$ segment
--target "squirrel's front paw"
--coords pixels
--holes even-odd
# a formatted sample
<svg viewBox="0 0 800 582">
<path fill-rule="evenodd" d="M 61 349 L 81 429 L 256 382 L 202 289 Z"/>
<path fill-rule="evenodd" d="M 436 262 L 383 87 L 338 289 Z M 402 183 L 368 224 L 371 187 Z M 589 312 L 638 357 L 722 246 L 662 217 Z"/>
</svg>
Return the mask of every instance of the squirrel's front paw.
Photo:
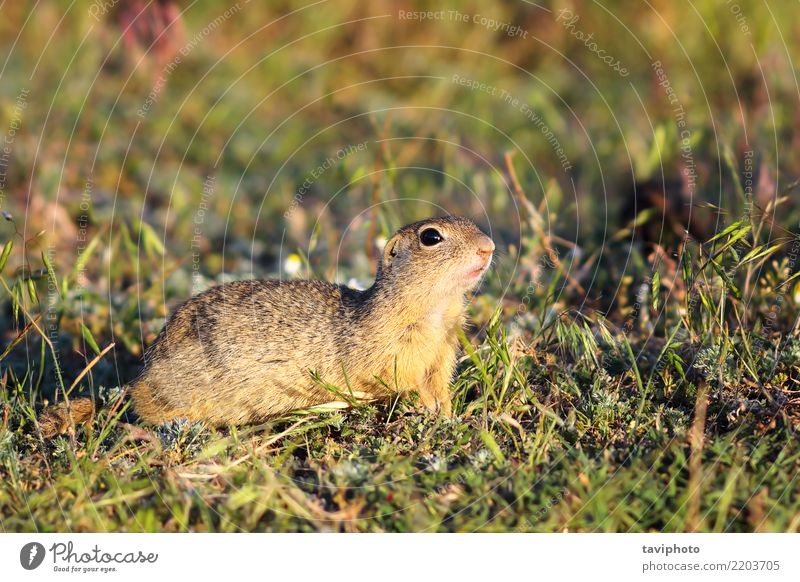
<svg viewBox="0 0 800 582">
<path fill-rule="evenodd" d="M 453 417 L 451 402 L 449 398 L 445 399 L 437 399 L 433 398 L 429 399 L 422 397 L 422 404 L 426 413 L 436 416 L 440 416 Z"/>
</svg>

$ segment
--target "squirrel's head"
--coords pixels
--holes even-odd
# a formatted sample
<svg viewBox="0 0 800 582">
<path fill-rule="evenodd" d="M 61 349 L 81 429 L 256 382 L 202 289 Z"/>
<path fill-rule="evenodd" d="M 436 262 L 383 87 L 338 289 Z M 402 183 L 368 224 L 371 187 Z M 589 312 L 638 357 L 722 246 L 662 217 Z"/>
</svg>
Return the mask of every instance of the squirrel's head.
<svg viewBox="0 0 800 582">
<path fill-rule="evenodd" d="M 395 281 L 404 289 L 413 288 L 423 295 L 438 296 L 468 292 L 475 287 L 490 265 L 495 246 L 491 238 L 485 234 L 470 220 L 456 215 L 419 221 L 403 227 L 391 237 L 385 245 L 376 281 Z"/>
</svg>

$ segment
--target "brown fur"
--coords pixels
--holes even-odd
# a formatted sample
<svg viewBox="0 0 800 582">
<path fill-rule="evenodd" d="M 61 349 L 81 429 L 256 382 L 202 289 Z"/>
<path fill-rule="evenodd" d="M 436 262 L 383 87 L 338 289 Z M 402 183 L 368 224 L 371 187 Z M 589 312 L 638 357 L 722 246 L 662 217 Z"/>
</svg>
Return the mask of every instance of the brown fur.
<svg viewBox="0 0 800 582">
<path fill-rule="evenodd" d="M 361 392 L 368 398 L 384 398 L 394 393 L 416 391 L 427 408 L 451 414 L 449 387 L 455 368 L 458 349 L 458 331 L 463 325 L 467 292 L 474 288 L 490 262 L 494 243 L 469 220 L 455 216 L 420 221 L 402 228 L 387 242 L 373 286 L 363 291 L 314 280 L 291 281 L 259 280 L 241 281 L 214 287 L 188 300 L 177 309 L 145 356 L 145 372 L 130 386 L 135 409 L 142 421 L 158 424 L 178 417 L 218 425 L 252 423 L 296 409 L 342 400 L 314 380 L 312 373 L 343 391 Z M 423 246 L 418 235 L 430 226 L 439 230 L 446 240 L 434 246 Z"/>
<path fill-rule="evenodd" d="M 62 402 L 51 406 L 43 410 L 38 419 L 39 427 L 43 438 L 47 439 L 67 432 L 73 429 L 75 425 L 87 423 L 92 420 L 95 411 L 93 401 L 88 398 L 77 398 L 68 402 Z"/>
</svg>

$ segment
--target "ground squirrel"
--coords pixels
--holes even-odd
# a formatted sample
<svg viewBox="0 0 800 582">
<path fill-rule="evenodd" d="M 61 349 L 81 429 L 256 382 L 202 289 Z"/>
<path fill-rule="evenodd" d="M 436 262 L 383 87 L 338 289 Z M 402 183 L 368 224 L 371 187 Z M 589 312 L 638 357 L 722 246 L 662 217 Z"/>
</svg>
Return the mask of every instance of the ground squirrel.
<svg viewBox="0 0 800 582">
<path fill-rule="evenodd" d="M 175 312 L 145 355 L 145 372 L 129 387 L 135 410 L 143 422 L 156 424 L 179 418 L 219 425 L 254 423 L 289 411 L 340 400 L 328 386 L 335 385 L 346 395 L 350 390 L 377 399 L 399 392 L 417 391 L 425 408 L 451 415 L 449 386 L 455 370 L 459 344 L 457 334 L 463 325 L 467 292 L 474 289 L 489 266 L 496 245 L 468 218 L 449 216 L 416 222 L 400 229 L 385 244 L 373 286 L 363 291 L 317 280 L 245 280 L 214 287 L 186 301 Z"/>
</svg>

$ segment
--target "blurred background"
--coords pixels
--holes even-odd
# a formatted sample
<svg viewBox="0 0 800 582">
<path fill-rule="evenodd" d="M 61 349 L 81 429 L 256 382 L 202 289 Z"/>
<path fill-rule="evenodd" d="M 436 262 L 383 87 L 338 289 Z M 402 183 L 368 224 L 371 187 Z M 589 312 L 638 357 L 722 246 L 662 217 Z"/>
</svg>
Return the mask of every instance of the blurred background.
<svg viewBox="0 0 800 582">
<path fill-rule="evenodd" d="M 135 363 L 176 303 L 211 284 L 232 278 L 315 276 L 368 286 L 380 242 L 402 223 L 451 212 L 471 217 L 497 239 L 500 257 L 474 315 L 479 322 L 506 300 L 512 313 L 526 293 L 547 294 L 553 309 L 597 310 L 621 324 L 629 315 L 638 283 L 660 263 L 672 275 L 685 240 L 705 241 L 744 216 L 761 222 L 766 245 L 798 231 L 795 181 L 800 171 L 797 7 L 794 3 L 678 2 L 416 2 L 226 2 L 163 0 L 97 0 L 93 3 L 13 2 L 1 7 L 0 131 L 5 131 L 0 194 L 2 239 L 18 241 L 7 268 L 17 269 L 20 294 L 29 279 L 42 286 L 49 263 L 64 276 L 58 314 L 66 354 L 86 340 L 83 325 L 96 337 L 116 341 L 117 356 Z"/>
</svg>

